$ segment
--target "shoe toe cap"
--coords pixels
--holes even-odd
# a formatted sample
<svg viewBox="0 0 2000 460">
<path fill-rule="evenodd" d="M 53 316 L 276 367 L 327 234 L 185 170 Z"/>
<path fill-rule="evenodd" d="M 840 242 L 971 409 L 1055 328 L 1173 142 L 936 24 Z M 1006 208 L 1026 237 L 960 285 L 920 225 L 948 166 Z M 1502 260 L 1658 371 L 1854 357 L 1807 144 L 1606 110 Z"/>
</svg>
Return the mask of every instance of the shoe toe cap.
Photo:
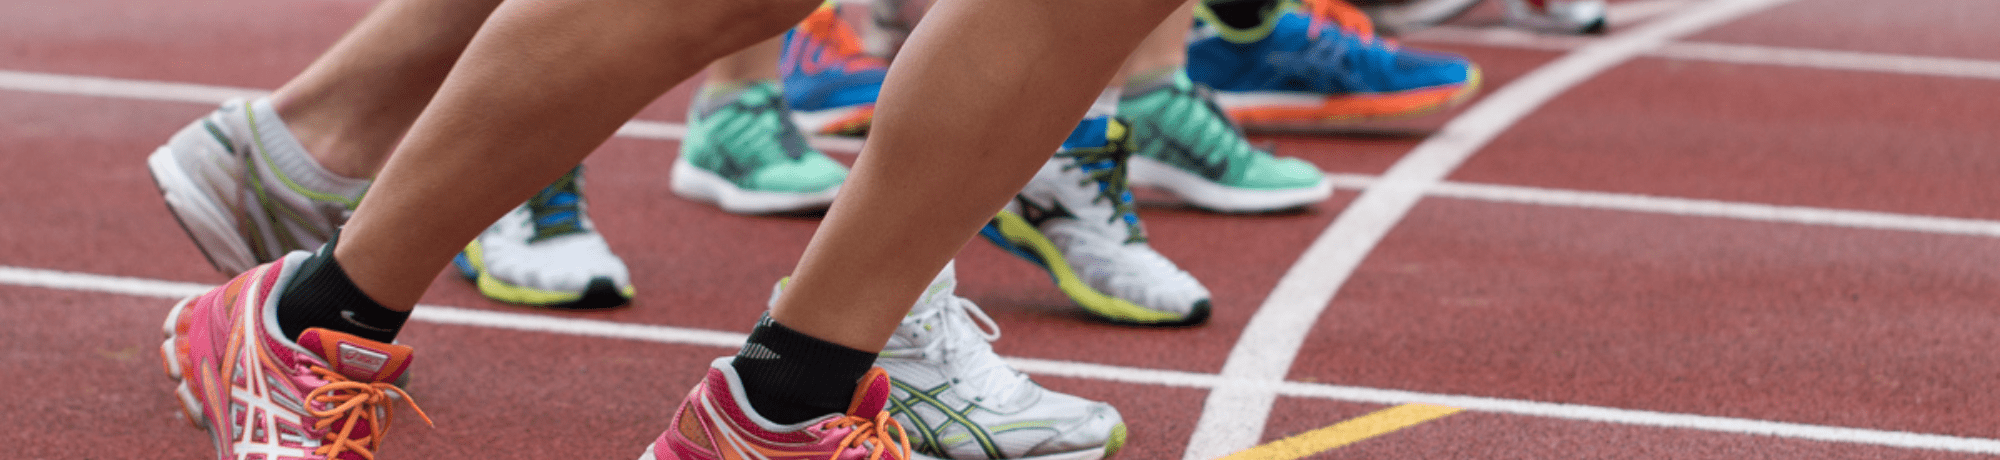
<svg viewBox="0 0 2000 460">
<path fill-rule="evenodd" d="M 759 170 L 754 176 L 755 188 L 768 191 L 798 193 L 811 193 L 824 191 L 840 185 L 846 178 L 848 171 L 844 166 L 822 154 L 813 153 L 805 156 L 798 161 L 774 165 Z"/>
</svg>

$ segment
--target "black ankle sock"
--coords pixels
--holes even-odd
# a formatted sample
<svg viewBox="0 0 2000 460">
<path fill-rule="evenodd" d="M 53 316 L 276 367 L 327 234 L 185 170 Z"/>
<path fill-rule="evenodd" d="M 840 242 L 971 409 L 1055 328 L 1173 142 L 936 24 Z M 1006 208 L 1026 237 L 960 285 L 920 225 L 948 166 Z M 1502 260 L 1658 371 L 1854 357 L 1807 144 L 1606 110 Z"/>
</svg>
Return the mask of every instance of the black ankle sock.
<svg viewBox="0 0 2000 460">
<path fill-rule="evenodd" d="M 1224 25 L 1234 29 L 1251 29 L 1262 25 L 1271 11 L 1277 7 L 1280 0 L 1206 0 L 1205 5 L 1215 16 Z"/>
<path fill-rule="evenodd" d="M 315 327 L 330 329 L 385 343 L 391 343 L 409 316 L 409 312 L 399 312 L 386 308 L 362 292 L 350 279 L 332 255 L 335 241 L 329 241 L 316 253 L 300 265 L 291 282 L 284 286 L 277 307 L 277 321 L 282 333 L 289 339 L 295 339 L 307 329 Z"/>
<path fill-rule="evenodd" d="M 767 313 L 760 321 L 732 363 L 745 390 L 745 397 L 756 412 L 772 422 L 783 424 L 799 423 L 828 414 L 844 412 L 852 399 L 858 380 L 872 368 L 876 355 L 815 338 L 790 329 L 773 321 Z"/>
</svg>

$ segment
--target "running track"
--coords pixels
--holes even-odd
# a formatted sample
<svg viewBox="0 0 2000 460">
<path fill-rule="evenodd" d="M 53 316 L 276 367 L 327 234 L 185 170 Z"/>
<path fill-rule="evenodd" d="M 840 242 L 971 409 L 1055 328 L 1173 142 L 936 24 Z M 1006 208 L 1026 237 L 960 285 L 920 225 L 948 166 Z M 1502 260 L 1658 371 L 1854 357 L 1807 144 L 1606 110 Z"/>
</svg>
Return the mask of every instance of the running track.
<svg viewBox="0 0 2000 460">
<path fill-rule="evenodd" d="M 1999 174 L 2000 10 L 1982 0 L 1631 0 L 1616 3 L 1614 34 L 1599 38 L 1546 37 L 1496 30 L 1491 6 L 1404 42 L 1469 55 L 1487 69 L 1486 94 L 1462 109 L 1421 118 L 1308 135 L 1287 128 L 1258 138 L 1335 173 L 1342 193 L 1305 213 L 1224 217 L 1161 204 L 1143 210 L 1157 247 L 1209 284 L 1218 307 L 1211 324 L 1191 329 L 1129 329 L 1088 321 L 1029 266 L 976 241 L 960 257 L 961 294 L 977 302 L 1006 329 L 996 348 L 1048 387 L 1114 403 L 1132 425 L 1126 459 L 1214 458 L 1285 439 L 1237 458 L 1855 458 L 1975 458 L 2000 453 L 2000 357 L 2000 190 L 1989 184 Z M 331 0 L 73 1 L 0 3 L 0 194 L 0 369 L 16 383 L 0 400 L 11 429 L 0 435 L 9 458 L 200 458 L 211 454 L 204 434 L 183 424 L 157 363 L 158 325 L 172 300 L 220 282 L 157 201 L 142 158 L 171 133 L 224 98 L 269 90 L 297 71 L 364 12 L 369 2 Z M 712 357 L 730 353 L 812 231 L 814 219 L 738 217 L 672 197 L 665 181 L 688 94 L 685 86 L 663 98 L 586 163 L 596 220 L 634 271 L 641 298 L 632 308 L 601 314 L 551 313 L 485 302 L 466 283 L 441 275 L 403 341 L 421 350 L 413 395 L 439 424 L 401 417 L 384 458 L 631 458 L 665 426 L 669 410 Z M 854 141 L 826 140 L 827 149 L 853 150 Z"/>
</svg>

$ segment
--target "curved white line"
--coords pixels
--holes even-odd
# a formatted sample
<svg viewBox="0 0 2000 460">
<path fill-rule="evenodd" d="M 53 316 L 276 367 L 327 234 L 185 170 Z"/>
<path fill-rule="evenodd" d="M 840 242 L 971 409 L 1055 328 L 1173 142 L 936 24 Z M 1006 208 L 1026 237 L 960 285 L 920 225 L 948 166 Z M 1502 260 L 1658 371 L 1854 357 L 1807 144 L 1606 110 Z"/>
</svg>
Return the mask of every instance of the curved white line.
<svg viewBox="0 0 2000 460">
<path fill-rule="evenodd" d="M 1329 226 L 1282 278 L 1242 332 L 1221 373 L 1224 380 L 1263 381 L 1273 385 L 1236 385 L 1219 387 L 1209 395 L 1183 458 L 1191 460 L 1215 458 L 1256 445 L 1278 395 L 1272 388 L 1287 376 L 1305 339 L 1340 287 L 1384 236 L 1426 194 L 1487 142 L 1546 102 L 1599 73 L 1663 45 L 1672 40 L 1790 0 L 1712 0 L 1692 6 L 1672 16 L 1584 46 L 1498 90 L 1459 116 L 1397 163 L 1363 193 Z"/>
</svg>

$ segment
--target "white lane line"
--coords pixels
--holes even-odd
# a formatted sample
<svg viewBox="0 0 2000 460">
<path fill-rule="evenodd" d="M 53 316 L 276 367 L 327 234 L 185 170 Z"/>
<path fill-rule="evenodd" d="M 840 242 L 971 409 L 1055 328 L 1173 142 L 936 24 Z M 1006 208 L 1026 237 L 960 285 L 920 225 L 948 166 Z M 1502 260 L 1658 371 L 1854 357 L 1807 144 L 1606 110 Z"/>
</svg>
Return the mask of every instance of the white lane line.
<svg viewBox="0 0 2000 460">
<path fill-rule="evenodd" d="M 1991 80 L 2000 80 L 2000 61 L 1811 49 L 1713 43 L 1683 42 L 1668 45 L 1652 52 L 1652 56 L 1675 59 L 1747 64 L 1787 66 L 1822 69 L 1905 74 L 1928 76 Z"/>
<path fill-rule="evenodd" d="M 1671 413 L 1531 401 L 1308 383 L 1231 380 L 1220 375 L 1067 361 L 1010 357 L 1005 359 L 1016 368 L 1037 375 L 1205 390 L 1222 387 L 1257 386 L 1283 396 L 1380 404 L 1424 403 L 1446 405 L 1475 411 L 1557 419 L 1685 429 L 1724 433 L 1974 453 L 2000 453 L 2000 440 Z M 726 350 L 739 347 L 746 335 L 735 332 L 569 318 L 422 304 L 411 316 L 417 322 L 672 344 L 715 347 Z M 5 266 L 0 266 L 0 284 L 85 292 L 175 299 L 203 293 L 213 285 Z"/>
<path fill-rule="evenodd" d="M 234 98 L 253 98 L 265 96 L 271 91 L 265 89 L 126 79 L 0 70 L 0 89 L 36 93 L 206 104 L 218 104 Z M 687 129 L 684 124 L 633 119 L 618 130 L 616 136 L 642 139 L 680 141 L 686 137 Z M 863 143 L 860 139 L 828 136 L 808 136 L 808 144 L 831 153 L 858 153 Z"/>
<path fill-rule="evenodd" d="M 1691 4 L 1696 0 L 1636 0 L 1610 3 L 1606 7 L 1605 13 L 1607 24 L 1615 30 L 1620 27 L 1630 25 L 1657 16 L 1679 10 Z"/>
<path fill-rule="evenodd" d="M 1599 73 L 1679 37 L 1779 4 L 1785 0 L 1712 0 L 1685 9 L 1679 13 L 1584 46 L 1496 90 L 1403 157 L 1343 211 L 1292 266 L 1246 325 L 1220 373 L 1229 380 L 1281 382 L 1290 370 L 1305 339 L 1346 279 L 1384 236 L 1424 195 L 1491 139 L 1547 101 Z M 1263 385 L 1222 386 L 1210 392 L 1183 459 L 1192 460 L 1215 458 L 1257 445 L 1278 395 Z"/>
<path fill-rule="evenodd" d="M 1701 217 L 1707 217 L 1794 224 L 2000 238 L 2000 221 L 1923 215 L 1901 214 L 1867 211 L 1679 198 L 1650 195 L 1581 191 L 1500 185 L 1444 182 L 1429 191 L 1428 196 L 1495 202 Z M 1373 176 L 1349 174 L 1332 174 L 1328 177 L 1336 188 L 1364 190 L 1377 179 Z"/>
<path fill-rule="evenodd" d="M 1904 74 L 1937 77 L 2000 80 L 2000 61 L 1901 54 L 1860 52 L 1805 48 L 1698 42 L 1668 43 L 1644 54 L 1649 57 L 1679 60 L 1794 67 L 1833 70 Z M 1568 51 L 1603 39 L 1598 38 L 1539 34 L 1501 27 L 1477 28 L 1439 26 L 1410 35 L 1405 40 L 1414 43 L 1438 43 L 1519 48 L 1555 51 Z"/>
</svg>

